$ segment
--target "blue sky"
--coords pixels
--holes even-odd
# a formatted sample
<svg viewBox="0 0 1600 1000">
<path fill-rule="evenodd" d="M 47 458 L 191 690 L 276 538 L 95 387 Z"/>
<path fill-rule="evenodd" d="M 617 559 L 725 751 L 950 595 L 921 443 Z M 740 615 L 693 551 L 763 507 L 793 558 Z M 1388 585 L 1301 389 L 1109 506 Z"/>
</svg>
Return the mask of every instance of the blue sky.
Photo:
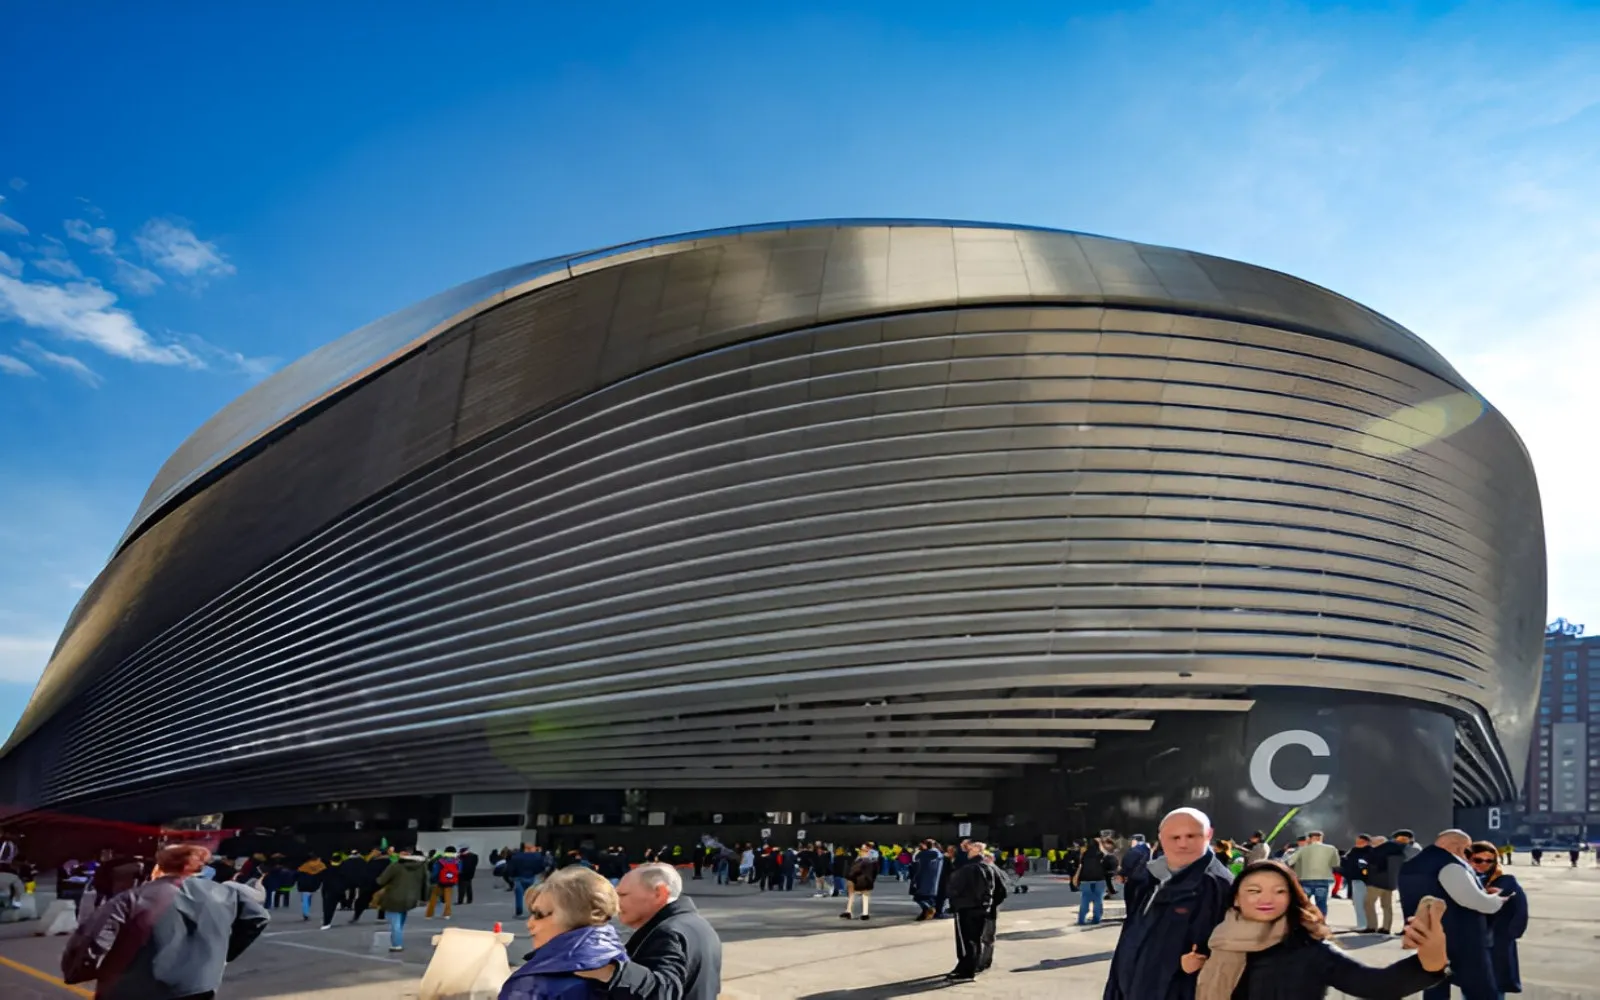
<svg viewBox="0 0 1600 1000">
<path fill-rule="evenodd" d="M 583 4 L 478 4 L 447 18 L 438 7 L 286 4 L 160 10 L 162 5 L 11 4 L 0 45 L 0 343 L 0 730 L 10 730 L 79 591 L 98 571 L 161 461 L 206 417 L 273 368 L 365 322 L 453 284 L 514 262 L 682 230 L 791 218 L 911 215 L 1010 221 L 1075 229 L 1213 252 L 1293 272 L 1385 311 L 1432 342 L 1518 425 L 1539 470 L 1552 555 L 1550 613 L 1600 625 L 1600 536 L 1591 513 L 1600 485 L 1586 452 L 1596 413 L 1585 365 L 1600 336 L 1600 9 L 1541 5 L 1148 6 L 807 4 L 786 15 L 776 4 L 616 5 L 616 16 L 582 14 Z"/>
</svg>

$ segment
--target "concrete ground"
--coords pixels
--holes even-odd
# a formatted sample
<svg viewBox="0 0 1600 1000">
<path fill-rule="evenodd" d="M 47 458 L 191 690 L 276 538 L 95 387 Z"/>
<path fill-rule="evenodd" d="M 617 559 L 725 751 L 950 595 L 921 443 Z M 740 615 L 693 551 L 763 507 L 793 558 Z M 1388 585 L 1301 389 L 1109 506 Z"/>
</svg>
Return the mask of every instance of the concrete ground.
<svg viewBox="0 0 1600 1000">
<path fill-rule="evenodd" d="M 1076 894 L 1059 882 L 1034 879 L 1029 894 L 1014 897 L 1001 914 L 994 969 L 974 984 L 948 987 L 938 978 L 955 964 L 951 922 L 911 923 L 916 911 L 901 882 L 879 882 L 870 923 L 840 921 L 838 900 L 811 898 L 809 892 L 765 893 L 749 887 L 719 887 L 709 881 L 689 882 L 690 894 L 724 939 L 724 994 L 736 1000 L 887 1000 L 935 991 L 952 998 L 1098 997 L 1119 929 L 1114 921 L 1095 927 L 1076 927 Z M 413 998 L 432 950 L 429 938 L 446 923 L 411 913 L 406 951 L 397 956 L 370 950 L 378 926 L 369 915 L 361 925 L 349 926 L 347 914 L 327 932 L 283 909 L 265 936 L 229 969 L 218 1000 L 407 1000 Z M 1571 1000 L 1600 997 L 1600 867 L 1567 868 L 1565 860 L 1534 868 L 1524 854 L 1512 868 L 1528 891 L 1533 918 L 1520 947 L 1527 1000 Z M 64 938 L 33 937 L 34 924 L 0 924 L 0 996 L 8 1000 L 58 1000 L 70 996 L 92 996 L 92 990 L 62 985 L 57 975 Z M 476 905 L 459 908 L 451 925 L 488 930 L 497 919 L 525 938 L 525 929 L 512 923 L 510 894 L 481 879 Z M 1341 944 L 1363 960 L 1380 965 L 1401 957 L 1397 939 L 1341 933 Z M 1329 920 L 1338 930 L 1355 926 L 1350 902 L 1336 900 Z M 1121 918 L 1120 906 L 1113 901 L 1107 918 Z M 512 949 L 515 958 L 524 948 L 521 940 Z"/>
</svg>

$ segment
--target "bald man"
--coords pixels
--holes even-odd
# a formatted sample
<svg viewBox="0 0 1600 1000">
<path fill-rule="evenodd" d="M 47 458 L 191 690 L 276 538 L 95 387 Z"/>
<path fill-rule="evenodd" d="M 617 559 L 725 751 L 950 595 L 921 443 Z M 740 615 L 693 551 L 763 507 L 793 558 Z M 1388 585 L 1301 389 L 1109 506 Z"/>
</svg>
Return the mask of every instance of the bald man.
<svg viewBox="0 0 1600 1000">
<path fill-rule="evenodd" d="M 1448 1000 L 1452 983 L 1466 1000 L 1499 1000 L 1490 957 L 1488 917 L 1499 911 L 1506 901 L 1498 888 L 1482 889 L 1464 856 L 1473 841 L 1466 832 L 1453 828 L 1440 833 L 1433 844 L 1402 865 L 1398 881 L 1403 915 L 1407 920 L 1414 915 L 1422 898 L 1431 895 L 1447 901 L 1440 925 L 1446 935 L 1450 982 L 1424 991 L 1424 1000 Z"/>
<path fill-rule="evenodd" d="M 1209 849 L 1214 834 L 1208 816 L 1195 808 L 1179 808 L 1163 817 L 1159 830 L 1160 854 L 1150 861 L 1141 875 L 1128 881 L 1126 892 L 1127 915 L 1113 957 L 1103 1000 L 1194 1000 L 1197 977 L 1182 970 L 1181 957 L 1193 948 L 1209 955 L 1209 937 L 1226 912 L 1233 879 L 1229 869 Z"/>
</svg>

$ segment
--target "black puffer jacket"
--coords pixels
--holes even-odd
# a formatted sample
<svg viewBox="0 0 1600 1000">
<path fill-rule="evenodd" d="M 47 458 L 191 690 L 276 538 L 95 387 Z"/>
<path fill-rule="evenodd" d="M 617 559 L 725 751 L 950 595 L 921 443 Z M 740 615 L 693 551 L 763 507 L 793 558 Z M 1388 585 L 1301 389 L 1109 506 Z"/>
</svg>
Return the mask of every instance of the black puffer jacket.
<svg viewBox="0 0 1600 1000">
<path fill-rule="evenodd" d="M 1321 1000 L 1331 989 L 1364 1000 L 1398 1000 L 1445 981 L 1444 975 L 1424 971 L 1418 958 L 1412 955 L 1386 967 L 1369 966 L 1352 957 L 1331 943 L 1320 942 L 1297 930 L 1276 946 L 1248 956 L 1246 970 L 1231 1000 Z"/>
</svg>

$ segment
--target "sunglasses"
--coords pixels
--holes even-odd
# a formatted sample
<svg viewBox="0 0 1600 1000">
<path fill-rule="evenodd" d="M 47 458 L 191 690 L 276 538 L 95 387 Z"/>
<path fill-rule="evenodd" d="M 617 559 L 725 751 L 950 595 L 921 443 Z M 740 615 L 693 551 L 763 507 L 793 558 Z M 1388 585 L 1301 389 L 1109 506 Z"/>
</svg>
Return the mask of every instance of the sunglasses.
<svg viewBox="0 0 1600 1000">
<path fill-rule="evenodd" d="M 1493 864 L 1496 859 L 1492 856 L 1478 856 L 1469 859 L 1471 863 L 1475 865 L 1486 864 Z"/>
<path fill-rule="evenodd" d="M 530 907 L 528 911 L 530 918 L 536 920 L 543 920 L 550 917 L 552 913 Z"/>
</svg>

